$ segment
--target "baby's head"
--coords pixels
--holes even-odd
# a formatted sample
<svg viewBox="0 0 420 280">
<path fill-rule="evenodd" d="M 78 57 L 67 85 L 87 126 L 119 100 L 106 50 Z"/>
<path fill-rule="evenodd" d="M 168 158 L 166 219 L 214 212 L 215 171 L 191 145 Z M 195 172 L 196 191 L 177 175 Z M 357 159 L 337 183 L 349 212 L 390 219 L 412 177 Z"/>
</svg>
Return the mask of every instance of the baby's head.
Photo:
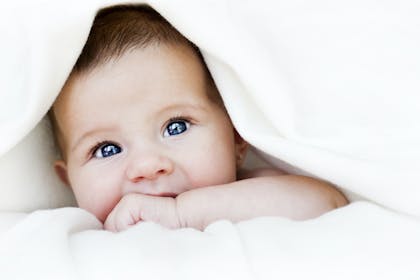
<svg viewBox="0 0 420 280">
<path fill-rule="evenodd" d="M 212 185 L 225 184 L 236 180 L 236 171 L 245 154 L 247 145 L 234 129 L 212 78 L 198 49 L 156 12 L 147 6 L 119 6 L 102 10 L 98 13 L 85 46 L 73 70 L 54 104 L 50 114 L 63 159 L 55 162 L 55 168 L 60 178 L 72 188 L 79 206 L 89 211 L 103 221 L 125 193 L 137 193 L 159 196 L 174 196 L 191 189 Z"/>
</svg>

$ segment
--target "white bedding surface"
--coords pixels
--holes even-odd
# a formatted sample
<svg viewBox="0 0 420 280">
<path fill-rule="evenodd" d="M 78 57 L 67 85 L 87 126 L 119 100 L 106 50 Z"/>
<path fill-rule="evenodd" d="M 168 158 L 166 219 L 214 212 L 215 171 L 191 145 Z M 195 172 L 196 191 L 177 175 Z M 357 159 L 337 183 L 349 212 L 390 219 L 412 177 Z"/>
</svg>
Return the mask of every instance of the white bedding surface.
<svg viewBox="0 0 420 280">
<path fill-rule="evenodd" d="M 359 202 L 336 211 L 331 212 L 317 219 L 304 222 L 293 222 L 285 219 L 272 217 L 259 218 L 234 225 L 227 221 L 219 221 L 208 226 L 204 232 L 191 229 L 169 230 L 152 223 L 144 223 L 118 234 L 101 230 L 101 225 L 93 216 L 77 208 L 66 208 L 38 211 L 28 215 L 12 217 L 16 222 L 1 227 L 0 252 L 0 264 L 2 276 L 7 275 L 14 279 L 350 279 L 419 279 L 420 230 L 418 223 L 367 203 Z M 0 221 L 13 219 L 2 214 Z"/>
<path fill-rule="evenodd" d="M 151 5 L 201 48 L 234 123 L 242 136 L 273 164 L 295 173 L 318 177 L 336 184 L 346 193 L 357 195 L 370 202 L 355 203 L 314 220 L 298 223 L 279 218 L 260 218 L 235 225 L 225 221 L 215 222 L 203 232 L 186 229 L 172 231 L 147 223 L 117 235 L 100 230 L 101 224 L 89 214 L 75 208 L 35 211 L 41 209 L 75 205 L 71 192 L 59 183 L 50 165 L 55 155 L 48 125 L 41 121 L 57 95 L 86 40 L 93 17 L 99 8 L 120 2 L 103 0 L 45 1 L 2 2 L 0 69 L 0 266 L 7 279 L 125 279 L 149 276 L 154 279 L 303 279 L 420 279 L 418 264 L 420 260 L 420 114 L 418 109 L 420 102 L 420 4 L 415 0 L 355 0 L 350 2 L 325 0 L 271 1 L 202 0 L 198 1 L 149 0 Z"/>
</svg>

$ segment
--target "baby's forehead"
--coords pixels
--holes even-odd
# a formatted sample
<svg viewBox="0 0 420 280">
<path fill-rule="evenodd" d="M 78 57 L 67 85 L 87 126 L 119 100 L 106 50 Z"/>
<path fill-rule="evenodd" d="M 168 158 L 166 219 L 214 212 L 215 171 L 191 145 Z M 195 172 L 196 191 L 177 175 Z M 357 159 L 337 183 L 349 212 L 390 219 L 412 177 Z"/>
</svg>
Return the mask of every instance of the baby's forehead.
<svg viewBox="0 0 420 280">
<path fill-rule="evenodd" d="M 126 49 L 118 53 L 115 53 L 107 57 L 90 64 L 90 66 L 79 70 L 75 68 L 72 70 L 65 84 L 71 84 L 83 82 L 92 78 L 99 72 L 103 71 L 105 69 L 111 69 L 123 58 L 133 53 L 146 53 L 152 50 L 158 50 L 155 52 L 161 56 L 167 56 L 168 50 L 172 50 L 171 56 L 182 56 L 184 59 L 193 60 L 201 67 L 197 68 L 192 68 L 201 72 L 206 76 L 211 79 L 211 75 L 207 68 L 207 66 L 201 53 L 198 49 L 194 47 L 190 44 L 185 42 L 160 42 L 142 46 L 134 46 L 131 48 Z M 143 62 L 148 64 L 151 61 L 157 57 L 149 58 L 143 56 Z M 139 61 L 139 65 L 144 64 Z"/>
<path fill-rule="evenodd" d="M 135 90 L 137 95 L 144 95 L 146 98 L 148 93 L 144 93 L 143 85 L 147 84 L 151 87 L 158 88 L 163 88 L 167 90 L 167 94 L 163 96 L 165 102 L 160 102 L 159 105 L 163 106 L 169 102 L 176 103 L 181 96 L 187 99 L 199 99 L 203 97 L 220 105 L 223 107 L 223 103 L 215 86 L 205 66 L 190 46 L 172 45 L 161 45 L 152 47 L 128 50 L 120 56 L 87 70 L 71 73 L 54 105 L 57 116 L 63 118 L 72 118 L 72 114 L 78 113 L 78 106 L 85 105 L 80 103 L 90 103 L 91 106 L 96 107 L 105 96 L 101 96 L 101 91 L 107 92 L 112 86 L 114 90 L 113 97 L 120 92 L 128 90 Z M 144 73 L 147 75 L 154 71 L 161 75 L 144 81 L 144 84 L 128 82 L 122 78 L 130 76 L 134 76 L 133 80 L 141 80 Z M 159 60 L 155 63 L 163 63 L 162 67 L 170 69 L 166 71 L 154 69 L 153 65 L 155 62 L 153 59 Z M 173 79 L 161 80 L 162 76 L 172 76 Z M 171 94 L 173 90 L 181 91 L 177 95 Z M 151 52 L 153 56 L 142 55 L 147 52 Z M 65 109 L 71 113 L 63 112 L 62 107 L 69 107 Z M 168 85 L 174 81 L 173 87 L 165 85 L 166 81 Z M 94 98 L 83 96 L 85 94 L 96 97 Z M 172 60 L 165 65 L 166 59 Z M 136 71 L 141 68 L 140 75 Z M 176 78 L 181 75 L 182 79 Z M 180 75 L 177 71 L 183 72 Z"/>
<path fill-rule="evenodd" d="M 146 56 L 142 57 L 142 61 L 139 61 L 137 65 L 141 67 L 143 63 L 149 66 L 154 64 L 154 59 L 158 59 L 158 56 L 170 59 L 173 57 L 178 57 L 178 60 L 172 60 L 174 64 L 171 66 L 173 73 L 170 75 L 175 75 L 179 69 L 178 65 L 188 64 L 187 60 L 194 61 L 194 67 L 190 67 L 189 71 L 198 75 L 203 78 L 203 80 L 206 86 L 213 86 L 214 82 L 201 54 L 196 51 L 193 47 L 187 44 L 183 44 L 179 43 L 175 44 L 165 43 L 160 43 L 162 44 L 138 48 L 133 48 L 117 55 L 111 57 L 107 60 L 97 64 L 96 65 L 82 71 L 72 71 L 64 87 L 72 89 L 87 82 L 94 82 L 97 75 L 106 71 L 112 71 L 121 60 L 133 53 L 146 53 L 151 49 L 156 50 L 157 56 L 149 57 Z M 121 67 L 120 71 L 132 71 L 134 68 L 125 68 Z M 165 50 L 172 50 L 168 58 L 168 52 Z"/>
</svg>

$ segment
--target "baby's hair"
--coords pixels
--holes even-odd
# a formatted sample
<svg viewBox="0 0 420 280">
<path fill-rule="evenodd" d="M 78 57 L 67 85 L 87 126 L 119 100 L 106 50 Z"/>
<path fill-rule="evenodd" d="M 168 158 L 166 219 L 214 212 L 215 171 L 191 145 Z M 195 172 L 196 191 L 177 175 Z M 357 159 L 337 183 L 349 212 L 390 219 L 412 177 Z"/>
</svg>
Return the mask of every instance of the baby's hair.
<svg viewBox="0 0 420 280">
<path fill-rule="evenodd" d="M 177 30 L 163 17 L 156 11 L 149 6 L 145 5 L 120 5 L 104 8 L 98 12 L 92 25 L 91 30 L 86 43 L 71 73 L 82 74 L 102 65 L 113 59 L 117 59 L 127 52 L 133 49 L 139 49 L 154 45 L 164 44 L 167 45 L 185 45 L 190 47 L 198 57 L 202 64 L 205 72 L 209 98 L 224 108 L 222 100 L 218 92 L 212 77 L 206 65 L 203 57 L 198 47 L 185 37 Z"/>
<path fill-rule="evenodd" d="M 74 71 L 79 72 L 87 71 L 104 63 L 113 58 L 117 58 L 130 49 L 146 47 L 153 44 L 187 44 L 194 48 L 197 48 L 191 43 L 157 12 L 150 7 L 145 5 L 120 5 L 102 9 L 98 12 L 92 25 L 90 33 L 86 43 L 74 67 Z"/>
</svg>

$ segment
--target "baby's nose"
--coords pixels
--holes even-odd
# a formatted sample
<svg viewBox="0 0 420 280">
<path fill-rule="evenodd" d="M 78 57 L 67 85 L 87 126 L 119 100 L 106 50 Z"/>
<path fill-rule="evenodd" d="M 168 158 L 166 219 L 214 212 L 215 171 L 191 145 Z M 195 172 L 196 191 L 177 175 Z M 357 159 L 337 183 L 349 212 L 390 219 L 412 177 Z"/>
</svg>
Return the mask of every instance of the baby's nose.
<svg viewBox="0 0 420 280">
<path fill-rule="evenodd" d="M 153 156 L 145 156 L 138 159 L 132 161 L 129 165 L 127 169 L 127 176 L 130 181 L 134 182 L 138 182 L 142 180 L 153 180 L 158 178 L 159 176 L 172 174 L 173 170 L 173 165 L 172 161 L 168 158 L 160 155 Z"/>
</svg>

